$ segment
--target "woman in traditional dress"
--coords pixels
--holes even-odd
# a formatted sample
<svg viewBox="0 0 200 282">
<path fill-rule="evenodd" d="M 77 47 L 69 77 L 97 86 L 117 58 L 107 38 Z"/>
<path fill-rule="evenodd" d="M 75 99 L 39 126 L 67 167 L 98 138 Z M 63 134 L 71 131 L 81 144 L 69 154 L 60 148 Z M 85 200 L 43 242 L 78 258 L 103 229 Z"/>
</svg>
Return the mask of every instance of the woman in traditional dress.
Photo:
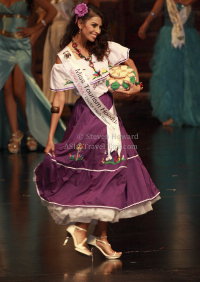
<svg viewBox="0 0 200 282">
<path fill-rule="evenodd" d="M 62 51 L 58 53 L 57 60 L 51 72 L 51 88 L 55 93 L 52 109 L 52 117 L 49 136 L 45 151 L 46 155 L 43 162 L 39 164 L 35 170 L 35 180 L 38 193 L 44 205 L 46 205 L 51 215 L 57 224 L 68 225 L 66 243 L 70 234 L 74 240 L 75 250 L 89 256 L 92 254 L 85 244 L 96 246 L 109 260 L 121 257 L 121 252 L 114 252 L 107 240 L 107 228 L 108 222 L 116 222 L 123 218 L 128 218 L 140 215 L 152 210 L 152 204 L 160 198 L 159 192 L 153 183 L 136 150 L 131 139 L 126 132 L 120 119 L 117 115 L 113 102 L 113 98 L 106 85 L 106 79 L 109 74 L 109 69 L 123 62 L 135 70 L 137 75 L 136 79 L 139 83 L 138 73 L 134 63 L 129 57 L 129 49 L 114 42 L 108 42 L 108 24 L 104 14 L 95 5 L 82 3 L 76 6 L 75 15 L 71 18 L 61 45 Z M 54 146 L 53 138 L 57 123 L 63 109 L 65 101 L 65 93 L 66 89 L 74 89 L 75 93 L 81 97 L 77 101 L 62 142 Z M 123 91 L 121 95 L 129 96 L 133 95 L 141 90 L 141 85 L 132 84 L 127 90 Z M 85 234 L 92 219 L 98 221 L 94 233 L 87 239 Z"/>
<path fill-rule="evenodd" d="M 200 72 L 200 38 L 197 31 L 194 27 L 194 14 L 190 5 L 196 0 L 157 0 L 154 5 L 151 12 L 145 20 L 138 33 L 140 38 L 145 39 L 147 31 L 151 22 L 160 12 L 164 6 L 165 21 L 163 26 L 160 31 L 154 50 L 154 55 L 152 61 L 152 77 L 150 81 L 150 89 L 149 96 L 153 110 L 153 115 L 162 122 L 163 126 L 180 125 L 200 126 L 200 94 L 199 90 Z"/>
<path fill-rule="evenodd" d="M 9 153 L 16 153 L 19 151 L 22 138 L 26 133 L 26 145 L 30 151 L 36 150 L 38 141 L 44 148 L 46 144 L 46 135 L 49 131 L 50 111 L 51 106 L 36 83 L 31 72 L 31 61 L 32 53 L 31 44 L 33 44 L 43 29 L 56 15 L 56 9 L 46 0 L 20 0 L 16 1 L 10 0 L 1 0 L 0 3 L 0 148 L 8 147 Z M 33 27 L 27 27 L 27 21 L 34 3 L 36 3 L 46 11 L 46 16 Z M 58 130 L 56 134 L 56 140 L 59 141 L 65 129 L 64 124 L 59 120 Z M 12 136 L 10 141 L 10 136 Z"/>
<path fill-rule="evenodd" d="M 56 56 L 59 50 L 59 43 L 64 34 L 67 24 L 72 15 L 72 10 L 76 2 L 80 2 L 73 0 L 51 0 L 51 4 L 56 8 L 57 14 L 52 23 L 49 27 L 47 33 L 44 47 L 43 66 L 43 72 L 42 70 L 43 78 L 43 92 L 51 104 L 54 97 L 54 93 L 50 89 L 50 73 L 53 66 L 56 62 Z M 73 106 L 77 99 L 77 96 L 73 94 L 72 90 L 68 90 L 66 93 L 66 104 Z"/>
</svg>

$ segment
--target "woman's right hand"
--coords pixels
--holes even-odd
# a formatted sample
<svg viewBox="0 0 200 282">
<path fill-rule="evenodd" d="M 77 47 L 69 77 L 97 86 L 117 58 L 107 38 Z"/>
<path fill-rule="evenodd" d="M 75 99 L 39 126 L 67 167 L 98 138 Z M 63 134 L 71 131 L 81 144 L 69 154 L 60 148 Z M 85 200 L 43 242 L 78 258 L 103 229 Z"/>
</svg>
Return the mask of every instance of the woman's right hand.
<svg viewBox="0 0 200 282">
<path fill-rule="evenodd" d="M 47 154 L 50 152 L 51 153 L 53 157 L 55 157 L 54 148 L 54 142 L 49 140 L 48 139 L 45 150 L 43 151 Z"/>
<path fill-rule="evenodd" d="M 20 31 L 17 32 L 18 34 L 19 35 L 23 38 L 29 37 L 34 34 L 35 30 L 34 31 L 34 27 L 19 27 L 16 29 Z"/>
<path fill-rule="evenodd" d="M 145 39 L 146 38 L 146 34 L 148 27 L 148 25 L 146 21 L 145 21 L 139 29 L 138 34 L 138 35 L 141 39 Z"/>
</svg>

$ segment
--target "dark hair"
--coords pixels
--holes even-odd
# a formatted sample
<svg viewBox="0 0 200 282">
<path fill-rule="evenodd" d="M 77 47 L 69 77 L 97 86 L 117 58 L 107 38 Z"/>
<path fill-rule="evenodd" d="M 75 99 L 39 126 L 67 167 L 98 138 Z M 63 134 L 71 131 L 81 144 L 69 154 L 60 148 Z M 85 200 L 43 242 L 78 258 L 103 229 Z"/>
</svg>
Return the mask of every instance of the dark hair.
<svg viewBox="0 0 200 282">
<path fill-rule="evenodd" d="M 28 9 L 31 13 L 33 10 L 33 5 L 34 7 L 33 0 L 26 0 L 28 7 Z"/>
<path fill-rule="evenodd" d="M 104 56 L 108 56 L 109 51 L 108 48 L 109 30 L 109 26 L 107 18 L 103 12 L 96 6 L 90 3 L 87 5 L 88 9 L 88 13 L 84 15 L 85 16 L 81 18 L 83 22 L 83 23 L 95 16 L 99 16 L 101 18 L 102 22 L 101 32 L 97 37 L 95 41 L 93 42 L 88 41 L 87 44 L 87 48 L 90 53 L 95 55 L 97 57 L 98 61 L 102 61 L 104 57 Z M 60 42 L 60 48 L 61 50 L 67 46 L 71 41 L 74 36 L 79 32 L 78 24 L 76 22 L 76 15 L 74 15 L 70 20 L 67 26 L 65 35 L 63 37 Z"/>
</svg>

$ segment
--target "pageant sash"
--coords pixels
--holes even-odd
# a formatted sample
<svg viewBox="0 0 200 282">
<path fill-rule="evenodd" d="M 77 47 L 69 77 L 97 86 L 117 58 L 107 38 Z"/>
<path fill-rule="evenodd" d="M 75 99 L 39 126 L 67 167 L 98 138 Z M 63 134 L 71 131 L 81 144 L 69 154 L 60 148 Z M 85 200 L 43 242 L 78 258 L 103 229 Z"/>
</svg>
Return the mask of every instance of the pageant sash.
<svg viewBox="0 0 200 282">
<path fill-rule="evenodd" d="M 174 0 L 166 0 L 168 12 L 170 17 L 170 19 L 173 25 L 172 32 L 172 45 L 176 48 L 181 48 L 183 44 L 184 46 L 185 44 L 185 37 L 184 26 L 183 26 L 185 23 L 187 21 L 192 9 L 191 10 L 191 5 L 185 6 L 182 8 L 180 12 L 179 12 L 175 3 Z"/>
<path fill-rule="evenodd" d="M 68 51 L 58 53 L 61 60 L 65 69 L 69 73 L 72 80 L 79 93 L 92 112 L 107 126 L 107 133 L 108 153 L 107 160 L 112 158 L 111 152 L 117 150 L 119 157 L 121 152 L 122 147 L 121 136 L 118 119 L 114 105 L 112 107 L 109 111 L 94 92 L 87 78 L 81 69 L 76 60 L 71 52 L 68 47 Z"/>
</svg>

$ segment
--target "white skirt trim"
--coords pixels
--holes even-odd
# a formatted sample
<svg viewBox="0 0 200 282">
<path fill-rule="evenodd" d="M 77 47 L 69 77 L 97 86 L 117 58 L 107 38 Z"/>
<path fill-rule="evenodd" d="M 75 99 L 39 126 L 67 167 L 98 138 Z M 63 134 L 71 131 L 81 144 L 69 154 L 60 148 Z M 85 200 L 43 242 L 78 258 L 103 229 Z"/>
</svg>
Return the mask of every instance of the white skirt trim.
<svg viewBox="0 0 200 282">
<path fill-rule="evenodd" d="M 150 199 L 147 199 L 143 201 L 133 204 L 122 209 L 119 209 L 115 207 L 95 206 L 75 206 L 61 205 L 57 203 L 49 202 L 44 199 L 40 196 L 39 190 L 36 181 L 36 177 L 34 174 L 34 180 L 36 185 L 36 189 L 39 196 L 41 200 L 42 204 L 48 208 L 49 212 L 56 223 L 60 225 L 66 225 L 72 222 L 79 222 L 90 223 L 91 221 L 95 221 L 99 220 L 113 223 L 118 221 L 123 218 L 129 218 L 141 215 L 153 210 L 152 205 L 154 203 L 160 199 L 160 191 L 155 196 Z"/>
<path fill-rule="evenodd" d="M 82 209 L 88 208 L 88 209 L 92 208 L 97 209 L 95 208 L 104 209 L 113 209 L 119 212 L 123 211 L 124 210 L 133 207 L 131 206 L 136 206 L 142 204 L 144 204 L 146 202 L 150 202 L 154 201 L 155 203 L 155 200 L 158 196 L 160 200 L 160 192 L 159 192 L 153 197 L 148 199 L 142 200 L 144 201 L 137 202 L 131 205 L 124 208 L 120 209 L 116 207 L 103 206 L 83 205 L 72 205 L 74 206 L 68 205 L 64 205 L 53 202 L 50 202 L 41 197 L 37 184 L 36 179 L 35 171 L 37 168 L 36 166 L 36 168 L 34 171 L 34 175 L 33 180 L 35 183 L 37 192 L 43 204 L 43 205 L 47 206 L 47 207 L 52 205 L 65 208 L 73 208 L 71 209 L 78 208 L 84 208 Z"/>
<path fill-rule="evenodd" d="M 119 210 L 103 207 L 105 208 L 97 207 L 75 207 L 73 208 L 64 206 L 60 206 L 43 201 L 41 202 L 48 208 L 49 212 L 54 220 L 56 224 L 62 225 L 66 225 L 75 222 L 91 223 L 95 224 L 97 220 L 114 223 L 118 221 L 123 218 L 130 218 L 141 215 L 153 210 L 152 205 L 161 198 L 158 194 L 153 200 L 142 203 L 141 204 L 133 205 L 125 209 Z"/>
</svg>

